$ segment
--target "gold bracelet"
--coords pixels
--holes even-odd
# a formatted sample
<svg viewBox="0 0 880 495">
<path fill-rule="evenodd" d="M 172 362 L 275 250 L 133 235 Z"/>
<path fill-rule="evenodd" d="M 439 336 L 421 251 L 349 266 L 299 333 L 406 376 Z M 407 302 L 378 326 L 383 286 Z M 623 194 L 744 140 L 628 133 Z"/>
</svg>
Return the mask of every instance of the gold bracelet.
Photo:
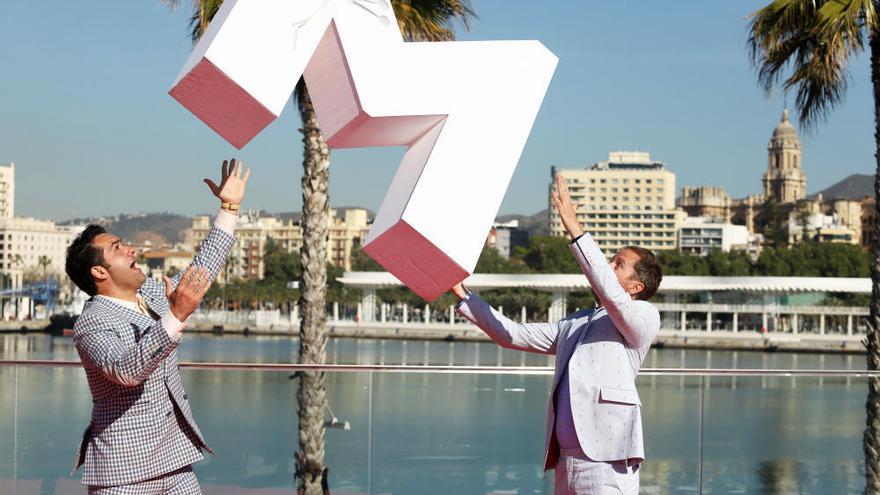
<svg viewBox="0 0 880 495">
<path fill-rule="evenodd" d="M 241 205 L 224 202 L 222 202 L 221 205 L 221 209 L 222 209 L 230 211 L 235 211 L 239 210 L 240 206 Z"/>
</svg>

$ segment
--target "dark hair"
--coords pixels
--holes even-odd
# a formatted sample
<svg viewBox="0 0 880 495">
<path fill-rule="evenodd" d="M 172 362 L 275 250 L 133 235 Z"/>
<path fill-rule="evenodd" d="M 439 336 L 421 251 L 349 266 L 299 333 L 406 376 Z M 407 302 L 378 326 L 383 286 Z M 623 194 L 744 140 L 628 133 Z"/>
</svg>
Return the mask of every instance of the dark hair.
<svg viewBox="0 0 880 495">
<path fill-rule="evenodd" d="M 636 299 L 641 300 L 648 300 L 655 295 L 662 279 L 662 272 L 660 264 L 655 254 L 651 250 L 636 246 L 627 246 L 623 249 L 631 250 L 638 255 L 639 259 L 634 268 L 637 279 L 644 285 L 644 289 L 635 295 Z"/>
<path fill-rule="evenodd" d="M 103 252 L 91 244 L 95 237 L 106 232 L 103 226 L 92 224 L 86 227 L 74 240 L 67 249 L 66 254 L 65 270 L 70 279 L 82 290 L 90 296 L 94 296 L 97 292 L 97 287 L 90 270 L 95 265 L 106 266 L 103 257 Z"/>
</svg>

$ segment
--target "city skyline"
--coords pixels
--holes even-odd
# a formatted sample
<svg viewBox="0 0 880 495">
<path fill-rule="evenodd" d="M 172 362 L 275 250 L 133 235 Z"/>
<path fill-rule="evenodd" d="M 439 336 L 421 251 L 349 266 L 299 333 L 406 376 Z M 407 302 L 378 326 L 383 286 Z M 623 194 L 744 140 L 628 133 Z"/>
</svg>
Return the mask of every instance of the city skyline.
<svg viewBox="0 0 880 495">
<path fill-rule="evenodd" d="M 301 150 L 298 119 L 292 106 L 252 144 L 239 151 L 228 145 L 165 94 L 190 47 L 186 32 L 189 4 L 172 13 L 158 2 L 119 5 L 103 1 L 90 11 L 66 4 L 48 6 L 14 0 L 0 23 L 3 43 L 10 76 L 0 81 L 5 110 L 0 129 L 0 163 L 17 163 L 17 215 L 58 220 L 139 212 L 171 211 L 185 215 L 208 212 L 215 207 L 200 178 L 214 176 L 220 160 L 236 155 L 255 168 L 253 194 L 245 207 L 275 212 L 300 209 Z M 552 166 L 566 169 L 587 167 L 616 150 L 643 150 L 666 164 L 678 176 L 678 186 L 724 186 L 733 198 L 761 191 L 761 174 L 766 168 L 766 145 L 785 104 L 784 97 L 764 98 L 749 64 L 745 45 L 747 16 L 766 2 L 731 5 L 684 2 L 667 6 L 560 2 L 550 5 L 475 1 L 478 16 L 469 32 L 459 32 L 461 40 L 538 39 L 560 57 L 560 64 L 499 214 L 532 214 L 547 207 L 546 190 Z M 808 195 L 855 173 L 872 174 L 874 166 L 867 60 L 863 57 L 851 64 L 851 85 L 845 102 L 812 132 L 798 128 L 803 143 Z M 402 154 L 402 149 L 334 150 L 331 168 L 331 203 L 377 210 Z M 32 28 L 39 23 L 43 36 L 32 37 Z"/>
</svg>

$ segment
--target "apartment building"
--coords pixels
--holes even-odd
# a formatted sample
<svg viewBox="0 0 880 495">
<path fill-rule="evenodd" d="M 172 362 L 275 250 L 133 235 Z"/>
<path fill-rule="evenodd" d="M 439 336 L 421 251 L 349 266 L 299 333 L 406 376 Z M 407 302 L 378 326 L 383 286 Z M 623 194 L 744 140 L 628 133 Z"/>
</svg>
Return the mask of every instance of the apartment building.
<svg viewBox="0 0 880 495">
<path fill-rule="evenodd" d="M 732 224 L 728 222 L 723 222 L 711 217 L 686 217 L 682 223 L 679 232 L 679 247 L 682 252 L 701 255 L 707 254 L 711 250 L 716 249 L 727 252 L 733 249 L 747 250 L 754 244 L 753 237 L 745 226 Z"/>
<path fill-rule="evenodd" d="M 42 220 L 31 218 L 0 218 L 0 273 L 11 277 L 13 286 L 17 287 L 21 286 L 25 278 L 39 279 L 49 275 L 64 276 L 66 249 L 76 235 L 80 233 L 85 226 L 60 226 L 49 220 Z M 24 277 L 27 273 L 31 277 Z"/>
<path fill-rule="evenodd" d="M 302 229 L 298 222 L 291 219 L 285 220 L 272 216 L 265 216 L 257 212 L 242 212 L 236 228 L 236 236 L 237 240 L 230 253 L 225 271 L 228 278 L 237 278 L 249 280 L 261 280 L 264 276 L 263 256 L 270 239 L 281 249 L 287 252 L 299 252 L 303 243 Z M 370 227 L 367 210 L 362 209 L 347 209 L 340 213 L 330 209 L 331 221 L 327 254 L 327 261 L 347 270 L 351 270 L 351 257 L 354 246 L 363 244 Z M 189 248 L 195 250 L 210 230 L 214 218 L 207 216 L 197 216 L 192 218 L 192 226 L 184 233 L 184 244 Z"/>
<path fill-rule="evenodd" d="M 679 226 L 686 214 L 675 207 L 675 175 L 661 162 L 652 160 L 649 153 L 618 151 L 609 153 L 608 161 L 598 162 L 584 169 L 551 169 L 550 192 L 554 191 L 556 175 L 561 175 L 565 180 L 573 200 L 578 206 L 577 215 L 585 230 L 591 233 L 601 248 L 609 255 L 628 245 L 638 245 L 656 251 L 676 249 Z M 550 235 L 565 236 L 565 231 L 554 208 L 550 201 Z"/>
<path fill-rule="evenodd" d="M 14 162 L 11 162 L 7 165 L 0 164 L 0 218 L 14 218 L 14 213 L 15 183 Z"/>
</svg>

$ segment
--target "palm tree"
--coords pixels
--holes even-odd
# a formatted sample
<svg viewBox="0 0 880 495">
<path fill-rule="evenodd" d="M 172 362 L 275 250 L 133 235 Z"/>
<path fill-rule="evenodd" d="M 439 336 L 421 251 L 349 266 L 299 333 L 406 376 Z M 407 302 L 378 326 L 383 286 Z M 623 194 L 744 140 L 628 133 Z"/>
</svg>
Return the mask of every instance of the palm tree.
<svg viewBox="0 0 880 495">
<path fill-rule="evenodd" d="M 24 264 L 24 258 L 20 254 L 16 254 L 12 256 L 11 264 L 16 271 L 21 271 Z M 13 288 L 21 288 L 19 287 L 15 287 L 14 278 L 13 280 Z M 22 278 L 23 280 L 23 275 Z"/>
<path fill-rule="evenodd" d="M 844 99 L 848 81 L 847 62 L 864 50 L 866 40 L 870 49 L 871 81 L 873 86 L 875 127 L 874 131 L 877 168 L 874 181 L 875 207 L 880 215 L 880 32 L 877 13 L 880 0 L 777 0 L 754 13 L 749 26 L 749 43 L 752 60 L 756 67 L 758 79 L 768 93 L 778 85 L 785 91 L 794 90 L 801 123 L 806 128 L 814 126 Z M 867 423 L 864 435 L 864 447 L 866 471 L 866 493 L 880 493 L 880 378 L 872 377 L 868 381 Z M 876 222 L 870 248 L 873 261 L 871 268 L 872 294 L 869 305 L 868 331 L 866 341 L 868 370 L 880 370 L 880 234 L 880 226 Z"/>
<path fill-rule="evenodd" d="M 222 306 L 224 322 L 227 316 L 227 302 L 226 289 L 230 279 L 230 272 L 236 275 L 239 262 L 239 258 L 234 255 L 228 255 L 224 265 L 222 285 Z"/>
<path fill-rule="evenodd" d="M 302 120 L 303 160 L 302 194 L 303 198 L 302 222 L 303 244 L 301 249 L 302 281 L 300 289 L 300 304 L 301 310 L 299 363 L 304 364 L 325 364 L 326 330 L 327 251 L 330 203 L 328 194 L 330 151 L 322 135 L 306 85 L 302 78 L 297 85 L 294 96 Z M 300 378 L 298 394 L 299 414 L 299 450 L 296 455 L 296 475 L 299 493 L 313 495 L 322 493 L 322 481 L 326 484 L 324 419 L 327 403 L 324 372 L 305 372 L 297 374 Z M 475 14 L 468 0 L 391 0 L 402 36 L 409 41 L 448 41 L 454 39 L 454 22 L 460 22 L 466 29 Z M 198 40 L 221 5 L 223 0 L 194 0 L 194 10 L 190 19 L 191 37 L 194 42 Z M 173 8 L 181 0 L 164 0 Z"/>
<path fill-rule="evenodd" d="M 19 254 L 12 255 L 12 265 L 16 272 L 20 272 L 24 263 L 23 257 Z M 15 319 L 19 317 L 19 313 L 21 301 L 21 297 L 15 295 L 14 302 L 14 314 L 13 318 Z M 11 286 L 12 289 L 20 289 L 23 282 L 24 282 L 22 273 L 18 273 L 19 279 L 18 285 L 16 279 L 13 275 Z"/>
<path fill-rule="evenodd" d="M 51 258 L 45 255 L 41 255 L 38 259 L 38 265 L 40 266 L 44 280 L 46 277 L 47 268 L 51 263 Z"/>
</svg>

